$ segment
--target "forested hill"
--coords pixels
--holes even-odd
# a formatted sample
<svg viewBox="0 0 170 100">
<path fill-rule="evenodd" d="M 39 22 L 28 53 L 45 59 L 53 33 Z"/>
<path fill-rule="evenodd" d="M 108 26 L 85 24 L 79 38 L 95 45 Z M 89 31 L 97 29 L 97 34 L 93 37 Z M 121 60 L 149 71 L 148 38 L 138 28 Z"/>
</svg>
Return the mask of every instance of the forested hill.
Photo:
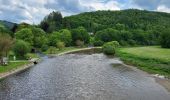
<svg viewBox="0 0 170 100">
<path fill-rule="evenodd" d="M 12 22 L 1 20 L 0 21 L 0 25 L 2 25 L 7 28 L 11 29 L 17 24 Z"/>
<path fill-rule="evenodd" d="M 81 26 L 85 27 L 88 31 L 92 31 L 94 32 L 107 28 L 111 28 L 116 27 L 116 24 L 122 24 L 124 25 L 126 29 L 141 29 L 145 31 L 148 30 L 158 28 L 166 27 L 170 27 L 170 14 L 168 13 L 157 12 L 141 10 L 131 9 L 127 10 L 115 11 L 103 11 L 87 12 L 76 15 L 71 16 L 63 18 L 63 26 L 69 28 L 75 28 Z"/>
<path fill-rule="evenodd" d="M 13 29 L 17 24 L 11 22 L 5 21 L 0 20 L 0 33 L 9 33 L 7 34 L 13 35 L 12 30 L 13 32 Z"/>
</svg>

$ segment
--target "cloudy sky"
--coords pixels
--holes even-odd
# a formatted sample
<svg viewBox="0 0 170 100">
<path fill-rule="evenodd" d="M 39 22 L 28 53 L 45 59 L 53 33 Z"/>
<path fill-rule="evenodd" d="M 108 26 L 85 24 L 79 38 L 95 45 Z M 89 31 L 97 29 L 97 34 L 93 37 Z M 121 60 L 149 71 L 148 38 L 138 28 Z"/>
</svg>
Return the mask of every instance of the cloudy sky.
<svg viewBox="0 0 170 100">
<path fill-rule="evenodd" d="M 62 16 L 67 16 L 80 13 L 83 12 L 93 11 L 100 10 L 119 10 L 133 8 L 149 10 L 154 11 L 166 12 L 170 13 L 170 0 L 0 0 L 0 20 L 5 20 L 14 22 L 18 23 L 22 22 L 33 23 L 37 24 L 48 14 L 53 11 L 59 11 L 64 15 Z"/>
</svg>

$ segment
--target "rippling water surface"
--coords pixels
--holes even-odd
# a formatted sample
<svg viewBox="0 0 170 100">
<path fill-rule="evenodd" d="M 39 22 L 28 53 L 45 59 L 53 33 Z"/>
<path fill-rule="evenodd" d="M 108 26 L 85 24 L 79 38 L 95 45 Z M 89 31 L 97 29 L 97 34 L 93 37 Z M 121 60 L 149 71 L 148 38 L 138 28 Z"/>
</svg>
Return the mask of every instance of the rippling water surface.
<svg viewBox="0 0 170 100">
<path fill-rule="evenodd" d="M 117 58 L 108 57 L 102 54 L 68 54 L 66 55 L 60 56 L 53 58 L 49 58 L 32 68 L 26 71 L 10 77 L 4 80 L 0 81 L 0 100 L 170 100 L 170 94 L 162 86 L 155 82 L 154 78 L 153 78 L 142 72 L 138 70 L 129 68 L 125 65 Z"/>
</svg>

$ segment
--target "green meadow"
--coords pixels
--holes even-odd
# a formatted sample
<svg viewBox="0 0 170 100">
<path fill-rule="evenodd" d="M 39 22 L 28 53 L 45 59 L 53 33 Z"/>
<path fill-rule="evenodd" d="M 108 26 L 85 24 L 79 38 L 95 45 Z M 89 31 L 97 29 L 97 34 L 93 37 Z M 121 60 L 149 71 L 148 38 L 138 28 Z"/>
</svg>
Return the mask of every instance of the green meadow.
<svg viewBox="0 0 170 100">
<path fill-rule="evenodd" d="M 126 48 L 122 48 L 118 50 L 118 54 L 117 54 L 124 62 L 128 64 L 137 66 L 138 68 L 153 74 L 159 74 L 163 75 L 170 76 L 170 49 L 165 49 L 158 46 L 148 46 L 144 47 L 134 47 Z"/>
</svg>

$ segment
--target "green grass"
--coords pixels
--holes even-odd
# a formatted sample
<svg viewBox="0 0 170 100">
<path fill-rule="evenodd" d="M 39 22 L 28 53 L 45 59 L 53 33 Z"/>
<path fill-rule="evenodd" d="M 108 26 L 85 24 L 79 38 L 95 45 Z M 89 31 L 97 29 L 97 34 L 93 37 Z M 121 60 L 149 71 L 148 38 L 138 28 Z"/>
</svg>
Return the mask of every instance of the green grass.
<svg viewBox="0 0 170 100">
<path fill-rule="evenodd" d="M 26 55 L 32 58 L 41 58 L 35 53 L 29 53 Z"/>
<path fill-rule="evenodd" d="M 169 77 L 170 75 L 170 49 L 165 49 L 161 48 L 158 46 L 149 46 L 147 47 L 136 47 L 126 48 L 122 48 L 118 50 L 118 54 L 117 55 L 126 63 L 131 64 L 136 66 L 140 69 L 141 69 L 150 73 L 157 74 L 165 75 Z"/>
<path fill-rule="evenodd" d="M 77 50 L 82 48 L 74 47 L 65 47 L 67 48 L 62 48 L 64 49 L 60 50 L 57 48 L 55 48 L 54 54 L 57 54 L 69 51 L 73 50 Z M 47 54 L 49 54 L 51 53 L 47 50 L 47 51 L 43 53 Z"/>
<path fill-rule="evenodd" d="M 20 62 L 8 62 L 10 63 L 6 66 L 1 66 L 0 64 L 0 73 L 7 72 L 18 68 L 24 65 L 30 63 L 27 61 L 24 61 Z"/>
</svg>

